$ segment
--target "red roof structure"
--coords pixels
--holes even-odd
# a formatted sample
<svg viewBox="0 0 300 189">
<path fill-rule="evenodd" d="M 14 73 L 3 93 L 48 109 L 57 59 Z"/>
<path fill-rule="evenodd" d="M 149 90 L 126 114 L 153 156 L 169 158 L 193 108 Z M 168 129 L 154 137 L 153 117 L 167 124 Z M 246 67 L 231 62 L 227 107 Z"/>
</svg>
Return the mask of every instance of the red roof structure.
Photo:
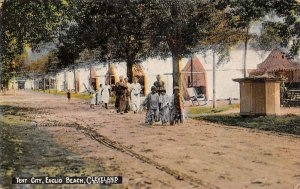
<svg viewBox="0 0 300 189">
<path fill-rule="evenodd" d="M 297 63 L 288 59 L 284 53 L 277 49 L 274 49 L 270 54 L 265 61 L 260 64 L 258 64 L 257 69 L 258 72 L 268 72 L 285 71 L 289 71 L 300 70 L 300 64 Z"/>
</svg>

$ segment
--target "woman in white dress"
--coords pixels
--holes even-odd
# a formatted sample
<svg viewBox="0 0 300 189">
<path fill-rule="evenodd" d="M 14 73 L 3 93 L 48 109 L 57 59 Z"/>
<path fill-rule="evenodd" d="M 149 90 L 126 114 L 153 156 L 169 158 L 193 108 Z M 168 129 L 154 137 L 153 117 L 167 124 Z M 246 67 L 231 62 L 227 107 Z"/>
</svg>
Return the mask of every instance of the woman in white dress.
<svg viewBox="0 0 300 189">
<path fill-rule="evenodd" d="M 140 104 L 140 94 L 142 89 L 140 84 L 138 82 L 138 78 L 136 77 L 135 76 L 134 81 L 131 85 L 131 96 L 132 108 L 135 114 L 136 113 L 139 111 L 141 105 Z"/>
<path fill-rule="evenodd" d="M 102 87 L 103 89 L 102 84 L 100 84 L 99 89 L 96 94 L 96 105 L 99 105 L 102 101 L 101 96 L 102 98 L 101 92 L 102 94 Z"/>
<path fill-rule="evenodd" d="M 101 99 L 104 104 L 105 104 L 105 108 L 108 109 L 108 105 L 107 107 L 109 101 L 110 93 L 110 89 L 111 89 L 110 85 L 107 84 L 109 83 L 105 83 L 105 84 L 102 89 L 101 94 Z"/>
</svg>

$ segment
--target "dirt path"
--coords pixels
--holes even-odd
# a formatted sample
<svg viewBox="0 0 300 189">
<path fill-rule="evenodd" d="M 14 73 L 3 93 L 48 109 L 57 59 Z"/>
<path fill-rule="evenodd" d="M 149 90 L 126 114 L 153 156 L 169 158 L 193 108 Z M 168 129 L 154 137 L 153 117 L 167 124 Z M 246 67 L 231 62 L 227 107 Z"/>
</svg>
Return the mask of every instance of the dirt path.
<svg viewBox="0 0 300 189">
<path fill-rule="evenodd" d="M 52 133 L 58 142 L 67 146 L 72 146 L 77 153 L 84 157 L 103 162 L 106 169 L 113 175 L 122 175 L 124 180 L 123 188 L 250 188 L 294 188 L 300 181 L 300 138 L 295 136 L 283 135 L 234 127 L 229 127 L 192 120 L 188 120 L 181 126 L 157 126 L 149 127 L 144 124 L 144 114 L 134 114 L 118 115 L 111 110 L 106 110 L 100 107 L 93 110 L 89 108 L 88 102 L 81 100 L 74 100 L 70 103 L 63 97 L 46 94 L 27 92 L 18 92 L 18 96 L 0 96 L 0 104 L 26 108 L 23 113 L 37 122 L 38 126 Z"/>
</svg>

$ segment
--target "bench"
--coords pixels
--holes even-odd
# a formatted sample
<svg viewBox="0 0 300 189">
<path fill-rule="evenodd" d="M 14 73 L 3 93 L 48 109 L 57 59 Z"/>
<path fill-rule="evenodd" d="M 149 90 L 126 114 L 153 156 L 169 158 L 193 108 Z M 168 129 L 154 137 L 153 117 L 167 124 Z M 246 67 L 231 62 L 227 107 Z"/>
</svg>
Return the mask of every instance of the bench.
<svg viewBox="0 0 300 189">
<path fill-rule="evenodd" d="M 291 90 L 287 90 L 286 93 L 286 95 L 284 99 L 283 100 L 284 105 L 289 107 L 294 106 L 299 106 L 300 104 L 300 90 L 292 89 Z"/>
</svg>

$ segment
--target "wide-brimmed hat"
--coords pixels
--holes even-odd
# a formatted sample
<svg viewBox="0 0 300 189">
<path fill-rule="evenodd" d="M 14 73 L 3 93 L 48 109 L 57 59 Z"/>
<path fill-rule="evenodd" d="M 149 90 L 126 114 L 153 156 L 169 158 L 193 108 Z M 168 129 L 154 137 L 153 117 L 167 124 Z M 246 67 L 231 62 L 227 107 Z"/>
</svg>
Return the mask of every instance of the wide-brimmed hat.
<svg viewBox="0 0 300 189">
<path fill-rule="evenodd" d="M 179 88 L 180 87 L 176 86 L 175 85 L 174 90 L 179 90 Z"/>
<path fill-rule="evenodd" d="M 157 87 L 153 86 L 151 87 L 151 91 L 154 90 L 156 90 L 156 88 Z"/>
</svg>

